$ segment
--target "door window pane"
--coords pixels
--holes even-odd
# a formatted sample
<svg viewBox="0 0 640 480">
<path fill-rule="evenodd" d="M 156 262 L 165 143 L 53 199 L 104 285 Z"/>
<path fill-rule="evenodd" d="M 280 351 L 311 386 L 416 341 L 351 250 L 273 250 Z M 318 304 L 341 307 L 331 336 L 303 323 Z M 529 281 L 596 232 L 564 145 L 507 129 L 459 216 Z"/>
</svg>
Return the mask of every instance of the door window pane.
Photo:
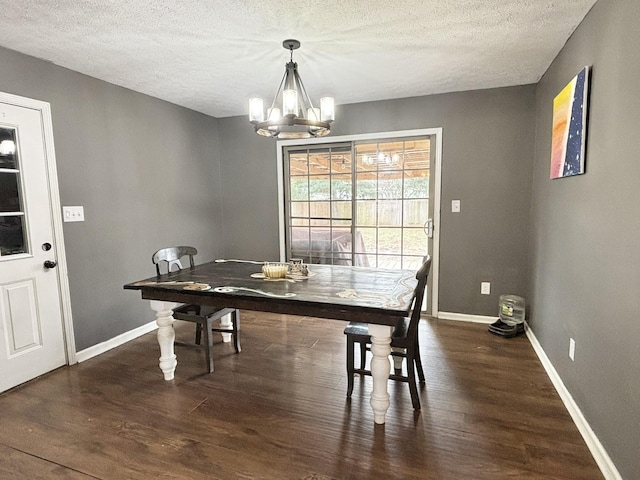
<svg viewBox="0 0 640 480">
<path fill-rule="evenodd" d="M 16 254 L 27 253 L 25 237 L 24 218 L 22 215 L 18 216 L 0 216 L 0 256 L 12 255 Z"/>
<path fill-rule="evenodd" d="M 404 158 L 404 171 L 415 170 L 426 172 L 430 170 L 431 147 L 429 139 L 421 139 L 417 140 L 409 140 L 405 141 Z"/>
<path fill-rule="evenodd" d="M 309 214 L 309 202 L 299 202 L 291 202 L 290 207 L 290 214 L 291 218 L 296 218 L 301 217 L 308 218 Z"/>
<path fill-rule="evenodd" d="M 0 256 L 28 253 L 25 223 L 25 216 L 23 207 L 21 177 L 16 128 L 0 127 Z"/>
<path fill-rule="evenodd" d="M 356 168 L 357 172 L 362 172 L 377 171 L 377 144 L 363 144 L 356 146 Z"/>
<path fill-rule="evenodd" d="M 378 252 L 382 254 L 401 254 L 402 248 L 402 229 L 398 228 L 380 228 L 378 232 Z"/>
<path fill-rule="evenodd" d="M 331 175 L 331 198 L 334 200 L 351 200 L 352 196 L 352 178 L 350 174 L 341 174 L 337 175 Z"/>
<path fill-rule="evenodd" d="M 402 198 L 403 186 L 403 177 L 402 172 L 394 171 L 381 171 L 378 175 L 378 198 L 388 199 L 391 198 Z"/>
<path fill-rule="evenodd" d="M 335 201 L 331 202 L 332 210 L 331 214 L 332 218 L 341 221 L 349 220 L 349 225 L 352 215 L 352 203 L 349 201 Z"/>
<path fill-rule="evenodd" d="M 356 253 L 371 253 L 375 255 L 377 252 L 377 228 L 357 228 L 357 234 L 359 233 L 362 238 L 362 243 L 356 243 Z"/>
<path fill-rule="evenodd" d="M 331 159 L 331 175 L 347 174 L 351 176 L 352 167 L 351 160 L 351 154 L 350 150 L 343 152 L 336 152 L 332 154 Z"/>
<path fill-rule="evenodd" d="M 379 143 L 376 154 L 376 160 L 379 170 L 401 170 L 403 167 L 403 156 L 404 142 L 400 141 L 392 142 Z"/>
<path fill-rule="evenodd" d="M 309 199 L 308 177 L 291 177 L 290 182 L 290 195 L 292 201 L 304 201 Z"/>
<path fill-rule="evenodd" d="M 318 151 L 310 151 L 308 155 L 309 161 L 309 174 L 314 175 L 329 174 L 330 172 L 331 157 L 330 152 Z"/>
<path fill-rule="evenodd" d="M 429 172 L 409 171 L 404 171 L 404 198 L 429 198 Z"/>
<path fill-rule="evenodd" d="M 331 219 L 331 203 L 327 201 L 328 202 L 310 202 L 309 207 L 310 205 L 309 215 L 311 219 Z"/>
<path fill-rule="evenodd" d="M 10 128 L 0 127 L 0 169 L 17 169 L 16 134 L 15 128 Z"/>
<path fill-rule="evenodd" d="M 402 255 L 417 255 L 421 257 L 427 254 L 428 240 L 422 228 L 403 228 L 403 244 Z"/>
<path fill-rule="evenodd" d="M 290 229 L 291 233 L 291 247 L 294 257 L 304 256 L 309 249 L 309 230 L 308 226 L 295 226 Z"/>
<path fill-rule="evenodd" d="M 403 226 L 408 227 L 423 227 L 428 214 L 429 203 L 429 199 L 420 199 L 418 200 L 404 200 L 403 211 Z"/>
<path fill-rule="evenodd" d="M 292 152 L 289 157 L 289 174 L 291 177 L 296 176 L 306 176 L 308 173 L 308 161 L 306 152 L 300 153 L 296 152 Z"/>
<path fill-rule="evenodd" d="M 377 200 L 359 200 L 356 202 L 357 222 L 357 226 L 375 226 L 377 223 Z"/>
<path fill-rule="evenodd" d="M 402 225 L 402 206 L 403 208 L 402 200 L 378 200 L 378 225 L 383 227 L 398 226 L 398 227 Z"/>
<path fill-rule="evenodd" d="M 356 186 L 356 198 L 361 199 L 377 199 L 377 172 L 371 173 L 359 173 L 356 177 L 357 181 Z"/>
<path fill-rule="evenodd" d="M 315 175 L 313 176 L 309 176 L 309 198 L 312 200 L 330 200 L 330 177 L 327 175 Z"/>
<path fill-rule="evenodd" d="M 20 201 L 20 192 L 18 180 L 19 180 L 17 172 L 6 172 L 0 171 L 0 212 L 16 212 L 21 210 Z"/>
</svg>

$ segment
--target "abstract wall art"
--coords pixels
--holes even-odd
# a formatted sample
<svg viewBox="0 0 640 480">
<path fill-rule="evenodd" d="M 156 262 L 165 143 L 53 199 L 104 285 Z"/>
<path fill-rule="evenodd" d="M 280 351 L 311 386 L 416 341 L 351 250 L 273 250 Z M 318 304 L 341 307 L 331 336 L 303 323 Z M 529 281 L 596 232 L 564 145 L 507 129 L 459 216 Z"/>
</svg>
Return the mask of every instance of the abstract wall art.
<svg viewBox="0 0 640 480">
<path fill-rule="evenodd" d="M 586 66 L 554 97 L 553 107 L 552 145 L 550 172 L 551 179 L 584 174 L 587 116 L 589 79 L 590 67 Z"/>
</svg>

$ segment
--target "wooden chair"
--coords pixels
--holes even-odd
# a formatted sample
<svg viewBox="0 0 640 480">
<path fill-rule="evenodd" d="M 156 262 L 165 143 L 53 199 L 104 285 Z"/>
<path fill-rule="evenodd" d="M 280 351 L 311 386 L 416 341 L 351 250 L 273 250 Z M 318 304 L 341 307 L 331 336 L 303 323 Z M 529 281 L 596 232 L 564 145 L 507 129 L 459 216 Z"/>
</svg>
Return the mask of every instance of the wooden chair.
<svg viewBox="0 0 640 480">
<path fill-rule="evenodd" d="M 403 375 L 402 368 L 395 368 L 389 379 L 405 382 L 409 384 L 413 408 L 419 411 L 421 407 L 415 379 L 416 369 L 421 385 L 425 382 L 424 374 L 420 357 L 418 338 L 418 328 L 425 289 L 431 265 L 431 258 L 427 254 L 422 265 L 417 272 L 416 277 L 418 283 L 414 291 L 413 306 L 411 316 L 400 320 L 394 329 L 391 338 L 392 356 L 406 359 L 406 366 L 407 374 Z M 347 341 L 347 365 L 348 383 L 347 398 L 351 397 L 353 391 L 355 374 L 366 375 L 371 375 L 371 371 L 365 368 L 366 364 L 366 353 L 371 347 L 371 337 L 366 323 L 350 322 L 344 331 Z M 354 347 L 357 342 L 360 346 L 360 368 L 355 368 Z"/>
<path fill-rule="evenodd" d="M 174 319 L 196 323 L 195 343 L 174 342 L 178 345 L 204 348 L 210 373 L 214 371 L 213 352 L 213 332 L 231 333 L 233 337 L 234 347 L 237 354 L 241 351 L 239 339 L 239 325 L 240 319 L 239 310 L 232 308 L 217 309 L 213 307 L 186 304 L 180 306 L 173 310 Z M 161 275 L 160 263 L 166 262 L 167 269 L 166 273 L 170 273 L 173 266 L 182 269 L 181 258 L 188 256 L 191 269 L 195 266 L 193 257 L 197 254 L 197 248 L 186 246 L 179 246 L 160 249 L 153 254 L 152 261 L 156 265 L 157 276 Z M 220 319 L 227 314 L 231 314 L 232 324 L 231 329 L 220 325 L 214 327 L 214 322 Z M 206 343 L 202 344 L 202 334 L 204 330 Z"/>
</svg>

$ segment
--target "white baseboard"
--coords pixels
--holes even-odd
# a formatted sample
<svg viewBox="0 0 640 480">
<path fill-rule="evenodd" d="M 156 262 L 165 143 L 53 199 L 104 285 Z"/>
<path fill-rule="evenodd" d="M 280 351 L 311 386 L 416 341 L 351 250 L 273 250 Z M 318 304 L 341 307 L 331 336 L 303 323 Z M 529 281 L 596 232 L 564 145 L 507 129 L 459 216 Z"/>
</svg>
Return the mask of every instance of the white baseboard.
<svg viewBox="0 0 640 480">
<path fill-rule="evenodd" d="M 621 476 L 608 454 L 586 420 L 549 359 L 532 331 L 526 324 L 525 327 L 526 334 L 537 355 L 560 397 L 577 427 L 606 480 L 623 480 Z"/>
<path fill-rule="evenodd" d="M 470 322 L 490 324 L 496 321 L 498 318 L 497 316 L 493 317 L 489 316 L 474 315 L 458 313 L 450 312 L 438 312 L 437 317 L 439 319 Z"/>
<path fill-rule="evenodd" d="M 146 324 L 119 335 L 111 339 L 88 348 L 78 352 L 76 352 L 76 362 L 82 362 L 87 360 L 130 341 L 154 330 L 158 328 L 157 323 L 153 321 Z"/>
</svg>

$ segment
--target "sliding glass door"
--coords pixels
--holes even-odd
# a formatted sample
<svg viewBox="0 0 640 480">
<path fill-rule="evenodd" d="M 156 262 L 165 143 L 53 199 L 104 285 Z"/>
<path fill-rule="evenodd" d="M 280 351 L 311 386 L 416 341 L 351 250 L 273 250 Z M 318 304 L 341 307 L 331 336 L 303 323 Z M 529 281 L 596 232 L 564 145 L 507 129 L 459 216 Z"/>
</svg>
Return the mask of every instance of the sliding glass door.
<svg viewBox="0 0 640 480">
<path fill-rule="evenodd" d="M 360 143 L 355 145 L 355 173 L 354 192 L 355 204 L 354 233 L 357 238 L 362 238 L 362 242 L 355 247 L 355 253 L 358 258 L 365 256 L 369 265 L 381 268 L 400 268 L 417 270 L 428 251 L 428 236 L 424 229 L 431 217 L 429 210 L 430 157 L 431 153 L 429 138 L 418 139 Z"/>
<path fill-rule="evenodd" d="M 301 258 L 307 263 L 322 263 L 391 268 L 418 269 L 422 259 L 429 251 L 429 230 L 432 207 L 430 200 L 430 173 L 432 153 L 430 136 L 407 138 L 288 147 L 284 148 L 285 200 L 285 248 L 287 258 Z"/>
<path fill-rule="evenodd" d="M 288 176 L 286 199 L 287 236 L 286 240 L 287 258 L 302 258 L 306 263 L 318 263 L 352 265 L 361 263 L 354 262 L 353 235 L 353 179 L 352 150 L 349 144 L 291 149 L 287 151 L 286 160 Z"/>
</svg>

